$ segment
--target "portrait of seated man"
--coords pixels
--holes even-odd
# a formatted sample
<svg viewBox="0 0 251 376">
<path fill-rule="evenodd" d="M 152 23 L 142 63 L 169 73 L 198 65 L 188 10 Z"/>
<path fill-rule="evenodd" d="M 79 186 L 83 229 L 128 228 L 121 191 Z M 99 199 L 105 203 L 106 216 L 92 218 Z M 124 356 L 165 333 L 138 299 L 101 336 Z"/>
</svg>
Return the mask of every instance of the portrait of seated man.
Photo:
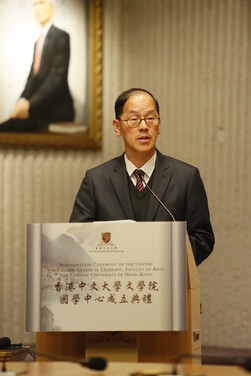
<svg viewBox="0 0 251 376">
<path fill-rule="evenodd" d="M 41 33 L 35 44 L 32 64 L 24 89 L 19 98 L 8 120 L 0 124 L 0 132 L 32 132 L 47 129 L 50 122 L 74 121 L 74 109 L 73 102 L 68 83 L 68 72 L 70 57 L 70 38 L 68 33 L 56 27 L 52 22 L 53 15 L 55 8 L 52 0 L 33 0 L 33 8 L 35 17 L 41 27 Z"/>
</svg>

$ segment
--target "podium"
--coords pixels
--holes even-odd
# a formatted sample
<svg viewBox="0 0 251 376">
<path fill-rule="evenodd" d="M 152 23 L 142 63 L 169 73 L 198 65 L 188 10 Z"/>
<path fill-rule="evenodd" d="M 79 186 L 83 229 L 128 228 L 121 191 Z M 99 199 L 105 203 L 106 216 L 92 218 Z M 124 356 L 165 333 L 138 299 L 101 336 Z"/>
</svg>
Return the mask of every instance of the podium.
<svg viewBox="0 0 251 376">
<path fill-rule="evenodd" d="M 169 330 L 161 330 L 156 326 L 157 330 L 144 329 L 144 317 L 142 317 L 142 324 L 137 323 L 139 331 L 129 324 L 129 331 L 123 326 L 121 331 L 119 324 L 114 327 L 105 325 L 103 331 L 102 324 L 98 326 L 98 330 L 81 330 L 67 330 L 55 331 L 55 327 L 51 332 L 47 327 L 45 332 L 36 329 L 36 352 L 58 355 L 73 358 L 96 356 L 102 356 L 111 361 L 167 362 L 183 354 L 193 354 L 200 355 L 201 349 L 200 320 L 200 286 L 199 277 L 188 237 L 186 233 L 184 222 L 165 222 L 140 223 L 131 222 L 130 224 L 118 223 L 118 226 L 136 230 L 134 234 L 138 233 L 138 228 L 146 234 L 152 231 L 154 235 L 157 228 L 165 225 L 170 242 L 171 251 L 169 261 L 171 260 L 172 276 L 171 285 L 181 285 L 183 290 L 178 298 L 171 298 L 175 307 L 171 307 L 173 320 Z M 39 281 L 44 278 L 35 270 L 41 268 L 41 255 L 42 245 L 47 244 L 41 236 L 41 225 L 28 225 L 27 292 L 27 328 L 40 328 L 38 321 L 42 319 L 37 312 L 42 310 L 41 301 L 38 292 L 41 286 L 37 286 Z M 100 224 L 99 232 L 103 235 L 102 243 L 114 245 L 109 238 L 115 231 L 114 224 L 110 233 L 108 224 Z M 186 321 L 187 327 L 184 331 L 182 315 L 179 311 L 180 307 L 184 310 L 184 303 L 186 308 Z M 55 224 L 47 224 L 46 228 L 49 234 Z M 80 224 L 84 226 L 97 226 L 97 224 Z M 70 229 L 69 233 L 74 238 L 76 234 Z M 78 224 L 66 224 L 70 227 Z M 180 324 L 183 330 L 177 330 Z M 159 252 L 155 248 L 153 252 Z M 182 279 L 186 278 L 186 284 Z M 90 227 L 86 230 L 90 232 Z M 32 320 L 33 324 L 29 325 Z"/>
</svg>

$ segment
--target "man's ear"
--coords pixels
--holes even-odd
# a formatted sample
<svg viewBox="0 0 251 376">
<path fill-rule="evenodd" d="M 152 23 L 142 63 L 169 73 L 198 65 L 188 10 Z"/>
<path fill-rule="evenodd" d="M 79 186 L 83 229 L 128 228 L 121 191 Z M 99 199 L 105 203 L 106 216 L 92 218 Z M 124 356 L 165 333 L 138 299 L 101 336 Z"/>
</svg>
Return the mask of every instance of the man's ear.
<svg viewBox="0 0 251 376">
<path fill-rule="evenodd" d="M 113 121 L 113 125 L 114 131 L 116 135 L 117 136 L 121 136 L 120 126 L 119 121 L 118 119 L 114 119 Z"/>
<path fill-rule="evenodd" d="M 161 121 L 159 120 L 158 130 L 158 134 L 160 134 L 161 126 Z"/>
</svg>

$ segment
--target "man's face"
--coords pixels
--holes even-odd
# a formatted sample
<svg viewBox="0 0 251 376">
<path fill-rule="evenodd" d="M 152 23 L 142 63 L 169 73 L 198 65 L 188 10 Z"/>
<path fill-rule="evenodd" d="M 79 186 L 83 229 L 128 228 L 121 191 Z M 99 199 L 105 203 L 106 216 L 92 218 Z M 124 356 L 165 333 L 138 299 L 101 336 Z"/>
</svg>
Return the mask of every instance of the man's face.
<svg viewBox="0 0 251 376">
<path fill-rule="evenodd" d="M 132 161 L 136 158 L 141 155 L 146 157 L 146 160 L 154 154 L 156 141 L 160 131 L 160 120 L 156 126 L 148 126 L 143 119 L 137 128 L 130 128 L 126 122 L 115 119 L 113 122 L 114 129 L 117 136 L 122 136 L 124 141 L 126 156 Z M 123 114 L 121 115 L 120 119 L 127 120 L 133 117 L 140 118 L 145 118 L 150 116 L 159 117 L 153 99 L 148 93 L 142 92 L 137 92 L 129 97 L 124 106 Z"/>
<path fill-rule="evenodd" d="M 54 8 L 52 4 L 49 0 L 33 0 L 33 8 L 35 16 L 38 22 L 43 26 L 51 20 L 53 14 Z"/>
</svg>

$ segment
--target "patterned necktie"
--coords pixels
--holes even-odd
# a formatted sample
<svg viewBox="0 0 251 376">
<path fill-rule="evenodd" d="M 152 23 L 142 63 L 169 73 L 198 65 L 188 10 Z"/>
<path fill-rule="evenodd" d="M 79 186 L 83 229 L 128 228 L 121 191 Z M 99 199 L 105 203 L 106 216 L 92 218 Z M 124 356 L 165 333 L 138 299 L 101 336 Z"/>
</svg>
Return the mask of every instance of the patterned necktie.
<svg viewBox="0 0 251 376">
<path fill-rule="evenodd" d="M 38 70 L 39 70 L 40 64 L 42 53 L 42 47 L 43 41 L 42 34 L 37 41 L 36 43 L 35 50 L 35 54 L 33 68 L 33 73 L 36 74 L 37 74 Z"/>
<path fill-rule="evenodd" d="M 142 170 L 138 170 L 136 169 L 133 173 L 135 176 L 137 181 L 136 184 L 136 188 L 139 192 L 143 191 L 144 187 L 141 179 L 139 175 L 139 171 L 144 177 L 144 172 Z"/>
</svg>

